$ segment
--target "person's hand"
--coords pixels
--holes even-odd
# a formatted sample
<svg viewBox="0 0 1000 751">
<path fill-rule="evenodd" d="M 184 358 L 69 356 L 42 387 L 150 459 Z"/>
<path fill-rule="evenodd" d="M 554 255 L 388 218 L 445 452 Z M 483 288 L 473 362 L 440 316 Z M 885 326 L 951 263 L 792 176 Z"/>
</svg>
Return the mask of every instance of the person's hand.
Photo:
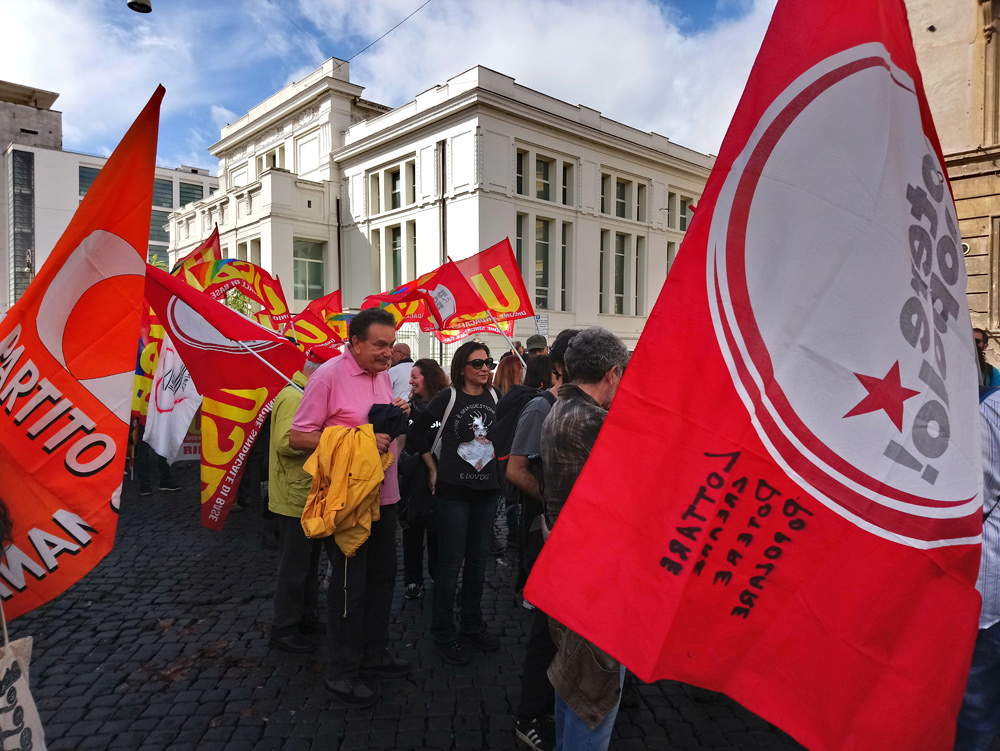
<svg viewBox="0 0 1000 751">
<path fill-rule="evenodd" d="M 407 416 L 410 416 L 411 408 L 409 402 L 401 398 L 397 398 L 393 400 L 392 405 L 398 407 L 404 411 Z"/>
<path fill-rule="evenodd" d="M 437 471 L 436 469 L 428 469 L 428 486 L 430 491 L 432 495 L 434 494 L 436 489 Z"/>
<path fill-rule="evenodd" d="M 378 451 L 383 454 L 388 452 L 392 439 L 388 434 L 382 433 L 376 433 L 375 436 Z"/>
</svg>

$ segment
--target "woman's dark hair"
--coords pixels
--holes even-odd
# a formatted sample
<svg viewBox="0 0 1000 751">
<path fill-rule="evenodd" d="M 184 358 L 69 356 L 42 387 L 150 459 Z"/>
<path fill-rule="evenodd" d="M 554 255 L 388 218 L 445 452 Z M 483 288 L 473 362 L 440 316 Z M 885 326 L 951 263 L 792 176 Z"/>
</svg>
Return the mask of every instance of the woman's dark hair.
<svg viewBox="0 0 1000 751">
<path fill-rule="evenodd" d="M 445 373 L 439 364 L 435 360 L 424 358 L 416 361 L 413 365 L 414 368 L 418 368 L 424 380 L 424 390 L 428 401 L 434 397 L 439 392 L 448 387 L 448 379 Z"/>
<path fill-rule="evenodd" d="M 464 367 L 471 353 L 477 350 L 484 350 L 488 358 L 490 355 L 490 351 L 487 345 L 478 341 L 472 340 L 464 343 L 455 351 L 452 361 L 450 369 L 452 385 L 457 389 L 461 389 L 464 385 Z"/>
<path fill-rule="evenodd" d="M 387 325 L 395 328 L 395 319 L 392 314 L 382 308 L 369 308 L 359 312 L 350 320 L 348 328 L 349 341 L 356 337 L 362 340 L 367 340 L 369 328 L 375 324 Z"/>
<path fill-rule="evenodd" d="M 523 383 L 527 386 L 544 389 L 548 389 L 552 387 L 553 383 L 552 375 L 553 371 L 552 358 L 548 355 L 537 355 L 527 359 L 527 366 Z"/>
</svg>

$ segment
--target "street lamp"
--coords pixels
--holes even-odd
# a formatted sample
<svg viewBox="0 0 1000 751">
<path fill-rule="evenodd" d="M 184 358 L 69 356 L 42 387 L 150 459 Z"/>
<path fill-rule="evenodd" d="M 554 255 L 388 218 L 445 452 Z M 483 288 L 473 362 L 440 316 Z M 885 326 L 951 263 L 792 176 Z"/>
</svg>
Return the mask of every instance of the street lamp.
<svg viewBox="0 0 1000 751">
<path fill-rule="evenodd" d="M 132 10 L 141 13 L 150 13 L 152 10 L 152 0 L 128 0 L 127 7 Z"/>
</svg>

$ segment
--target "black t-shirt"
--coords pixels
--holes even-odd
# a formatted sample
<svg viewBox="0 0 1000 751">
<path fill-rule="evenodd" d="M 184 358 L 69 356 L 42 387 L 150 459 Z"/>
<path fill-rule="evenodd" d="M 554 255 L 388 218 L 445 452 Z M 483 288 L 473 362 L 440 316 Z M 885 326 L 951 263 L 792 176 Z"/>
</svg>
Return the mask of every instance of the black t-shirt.
<svg viewBox="0 0 1000 751">
<path fill-rule="evenodd" d="M 452 410 L 444 427 L 438 467 L 438 485 L 459 486 L 477 491 L 496 492 L 500 486 L 493 446 L 487 435 L 494 422 L 497 401 L 489 389 L 476 397 L 458 389 Z M 431 451 L 436 431 L 428 429 L 443 417 L 452 393 L 452 389 L 446 389 L 435 396 L 410 431 L 426 437 L 425 451 Z"/>
</svg>

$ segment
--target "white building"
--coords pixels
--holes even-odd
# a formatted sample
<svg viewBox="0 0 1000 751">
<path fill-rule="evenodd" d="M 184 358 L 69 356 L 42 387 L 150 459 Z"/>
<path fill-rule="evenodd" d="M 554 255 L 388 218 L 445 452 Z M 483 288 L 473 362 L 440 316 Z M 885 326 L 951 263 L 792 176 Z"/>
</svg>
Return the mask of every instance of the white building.
<svg viewBox="0 0 1000 751">
<path fill-rule="evenodd" d="M 65 229 L 84 195 L 107 160 L 102 157 L 63 151 L 61 113 L 50 109 L 58 94 L 0 81 L 0 206 L 0 312 L 5 311 L 23 293 Z M 169 235 L 167 230 L 169 214 L 176 207 L 204 197 L 217 188 L 219 182 L 204 169 L 183 166 L 177 169 L 156 168 L 148 251 L 150 260 L 166 263 Z"/>
<path fill-rule="evenodd" d="M 478 66 L 416 96 L 414 100 L 392 110 L 361 99 L 362 88 L 349 82 L 348 64 L 332 58 L 304 79 L 286 87 L 222 130 L 222 139 L 209 150 L 220 159 L 221 192 L 172 214 L 171 260 L 189 250 L 219 224 L 226 254 L 255 261 L 281 277 L 294 310 L 332 289 L 342 288 L 345 306 L 357 308 L 366 295 L 403 283 L 451 258 L 462 259 L 509 236 L 515 246 L 527 288 L 551 335 L 564 327 L 606 326 L 633 347 L 686 229 L 690 206 L 698 200 L 714 158 L 670 142 L 668 138 L 622 125 L 585 106 L 571 105 L 530 89 L 495 71 Z M 535 321 L 518 321 L 517 336 L 522 339 L 536 331 Z M 424 336 L 417 345 L 420 355 L 439 354 Z"/>
</svg>

